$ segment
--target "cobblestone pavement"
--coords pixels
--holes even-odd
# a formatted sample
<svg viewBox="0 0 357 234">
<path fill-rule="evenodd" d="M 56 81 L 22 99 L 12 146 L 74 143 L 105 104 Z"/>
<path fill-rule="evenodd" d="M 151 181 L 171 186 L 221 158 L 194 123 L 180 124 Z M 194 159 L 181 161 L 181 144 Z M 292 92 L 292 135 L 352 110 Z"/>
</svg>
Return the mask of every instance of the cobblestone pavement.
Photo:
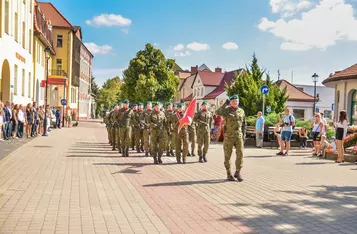
<svg viewBox="0 0 357 234">
<path fill-rule="evenodd" d="M 205 164 L 196 163 L 198 157 L 190 157 L 187 165 L 176 165 L 173 157 L 164 157 L 164 165 L 152 165 L 152 159 L 132 152 L 130 158 L 123 158 L 109 147 L 104 126 L 99 123 L 80 123 L 78 128 L 65 129 L 53 132 L 50 137 L 37 138 L 24 145 L 0 161 L 0 233 L 357 233 L 357 169 L 355 164 L 337 165 L 333 162 L 311 158 L 308 151 L 294 151 L 287 157 L 277 157 L 274 150 L 266 149 L 246 149 L 243 175 L 246 180 L 242 183 L 225 181 L 222 149 L 221 145 L 211 145 L 209 153 L 209 162 Z"/>
</svg>

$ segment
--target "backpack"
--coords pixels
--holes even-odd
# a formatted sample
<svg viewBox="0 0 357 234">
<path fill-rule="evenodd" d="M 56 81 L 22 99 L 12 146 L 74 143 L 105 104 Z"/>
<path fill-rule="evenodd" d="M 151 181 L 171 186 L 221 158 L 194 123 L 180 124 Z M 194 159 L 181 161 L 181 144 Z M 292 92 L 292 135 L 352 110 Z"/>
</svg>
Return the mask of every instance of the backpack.
<svg viewBox="0 0 357 234">
<path fill-rule="evenodd" d="M 291 127 L 291 123 L 294 121 L 292 121 L 292 117 L 293 116 L 289 115 L 289 119 L 290 125 Z M 295 129 L 295 123 L 293 127 L 292 125 L 292 129 Z"/>
</svg>

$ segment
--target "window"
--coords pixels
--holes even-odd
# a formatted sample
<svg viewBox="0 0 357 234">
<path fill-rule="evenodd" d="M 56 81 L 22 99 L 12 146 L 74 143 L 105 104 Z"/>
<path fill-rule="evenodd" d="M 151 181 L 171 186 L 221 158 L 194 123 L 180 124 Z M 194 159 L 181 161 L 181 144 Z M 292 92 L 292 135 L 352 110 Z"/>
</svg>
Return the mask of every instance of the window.
<svg viewBox="0 0 357 234">
<path fill-rule="evenodd" d="M 56 69 L 57 71 L 55 72 L 59 73 L 60 73 L 60 72 L 62 69 L 62 59 L 56 59 Z"/>
<path fill-rule="evenodd" d="M 21 92 L 22 96 L 25 96 L 25 71 L 26 70 L 22 69 L 22 87 Z"/>
<path fill-rule="evenodd" d="M 14 34 L 15 38 L 15 41 L 19 42 L 18 33 L 18 29 L 19 31 L 18 26 L 18 15 L 19 14 L 15 13 L 15 30 Z"/>
<path fill-rule="evenodd" d="M 32 54 L 32 31 L 33 30 L 29 29 L 29 48 L 28 46 L 29 50 L 29 53 Z"/>
<path fill-rule="evenodd" d="M 57 47 L 62 48 L 63 44 L 63 36 L 61 35 L 57 35 Z"/>
<path fill-rule="evenodd" d="M 34 1 L 30 0 L 30 6 L 29 4 L 30 11 L 29 9 L 30 13 L 32 13 L 33 3 L 33 2 Z"/>
<path fill-rule="evenodd" d="M 203 95 L 203 88 L 201 88 L 201 98 Z"/>
<path fill-rule="evenodd" d="M 25 47 L 25 37 L 26 31 L 25 33 L 26 29 L 26 26 L 24 21 L 22 24 L 22 45 L 24 49 Z"/>
<path fill-rule="evenodd" d="M 18 79 L 18 69 L 17 65 L 15 65 L 14 70 L 15 70 L 14 79 L 14 95 L 17 95 L 17 91 Z"/>
<path fill-rule="evenodd" d="M 28 80 L 28 97 L 31 98 L 31 88 L 32 80 L 31 73 L 29 73 Z"/>
<path fill-rule="evenodd" d="M 293 109 L 293 116 L 297 119 L 304 119 L 305 117 L 305 110 L 303 109 Z"/>
<path fill-rule="evenodd" d="M 77 93 L 75 88 L 71 88 L 71 103 L 76 103 L 77 101 Z"/>
<path fill-rule="evenodd" d="M 332 119 L 332 111 L 330 110 L 324 110 L 324 117 L 327 119 Z"/>
<path fill-rule="evenodd" d="M 9 23 L 10 14 L 9 10 L 10 10 L 9 4 L 9 0 L 5 0 L 5 33 L 9 34 L 9 33 L 10 21 Z"/>
</svg>

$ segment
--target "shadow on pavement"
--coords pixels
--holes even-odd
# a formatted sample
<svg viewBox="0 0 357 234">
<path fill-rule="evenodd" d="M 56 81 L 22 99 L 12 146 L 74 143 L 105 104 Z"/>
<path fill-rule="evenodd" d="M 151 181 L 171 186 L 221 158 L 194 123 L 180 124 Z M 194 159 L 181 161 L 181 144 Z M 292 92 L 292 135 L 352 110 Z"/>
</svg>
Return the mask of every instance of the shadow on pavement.
<svg viewBox="0 0 357 234">
<path fill-rule="evenodd" d="M 267 203 L 246 205 L 241 203 L 229 204 L 231 205 L 254 210 L 265 211 L 254 214 L 245 216 L 230 216 L 220 220 L 231 221 L 238 221 L 249 227 L 254 231 L 260 233 L 343 233 L 356 233 L 357 227 L 356 216 L 357 218 L 357 187 L 347 186 L 312 186 L 313 191 L 279 191 L 281 196 L 289 195 L 291 199 L 286 201 L 276 200 L 272 200 Z"/>
<path fill-rule="evenodd" d="M 317 165 L 328 164 L 332 164 L 332 162 L 304 162 L 302 163 L 295 163 L 295 165 Z"/>
<path fill-rule="evenodd" d="M 175 186 L 184 186 L 188 185 L 203 184 L 211 184 L 226 183 L 230 182 L 224 179 L 219 179 L 221 180 L 209 180 L 191 181 L 187 181 L 169 182 L 165 183 L 147 184 L 142 186 L 145 187 L 161 187 L 170 186 L 168 187 Z"/>
</svg>

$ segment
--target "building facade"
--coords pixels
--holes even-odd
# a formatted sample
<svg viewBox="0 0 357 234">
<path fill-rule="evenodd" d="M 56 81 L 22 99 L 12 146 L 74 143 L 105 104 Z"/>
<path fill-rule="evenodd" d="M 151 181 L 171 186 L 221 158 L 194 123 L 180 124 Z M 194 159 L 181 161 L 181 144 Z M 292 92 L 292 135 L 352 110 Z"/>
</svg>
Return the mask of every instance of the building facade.
<svg viewBox="0 0 357 234">
<path fill-rule="evenodd" d="M 81 43 L 80 54 L 80 73 L 79 96 L 78 94 L 79 100 L 79 118 L 82 119 L 87 119 L 91 118 L 92 108 L 91 88 L 92 66 L 92 62 L 93 56 L 83 43 Z"/>
<path fill-rule="evenodd" d="M 324 86 L 334 89 L 334 113 L 336 120 L 339 118 L 339 113 L 342 109 L 346 111 L 351 125 L 357 125 L 357 64 L 355 64 L 341 71 L 337 71 L 322 82 Z"/>
<path fill-rule="evenodd" d="M 0 0 L 0 73 L 1 83 L 0 81 L 1 100 L 5 102 L 9 101 L 17 104 L 21 104 L 25 105 L 33 100 L 33 57 L 32 53 L 33 49 L 33 30 L 34 0 Z"/>
</svg>

